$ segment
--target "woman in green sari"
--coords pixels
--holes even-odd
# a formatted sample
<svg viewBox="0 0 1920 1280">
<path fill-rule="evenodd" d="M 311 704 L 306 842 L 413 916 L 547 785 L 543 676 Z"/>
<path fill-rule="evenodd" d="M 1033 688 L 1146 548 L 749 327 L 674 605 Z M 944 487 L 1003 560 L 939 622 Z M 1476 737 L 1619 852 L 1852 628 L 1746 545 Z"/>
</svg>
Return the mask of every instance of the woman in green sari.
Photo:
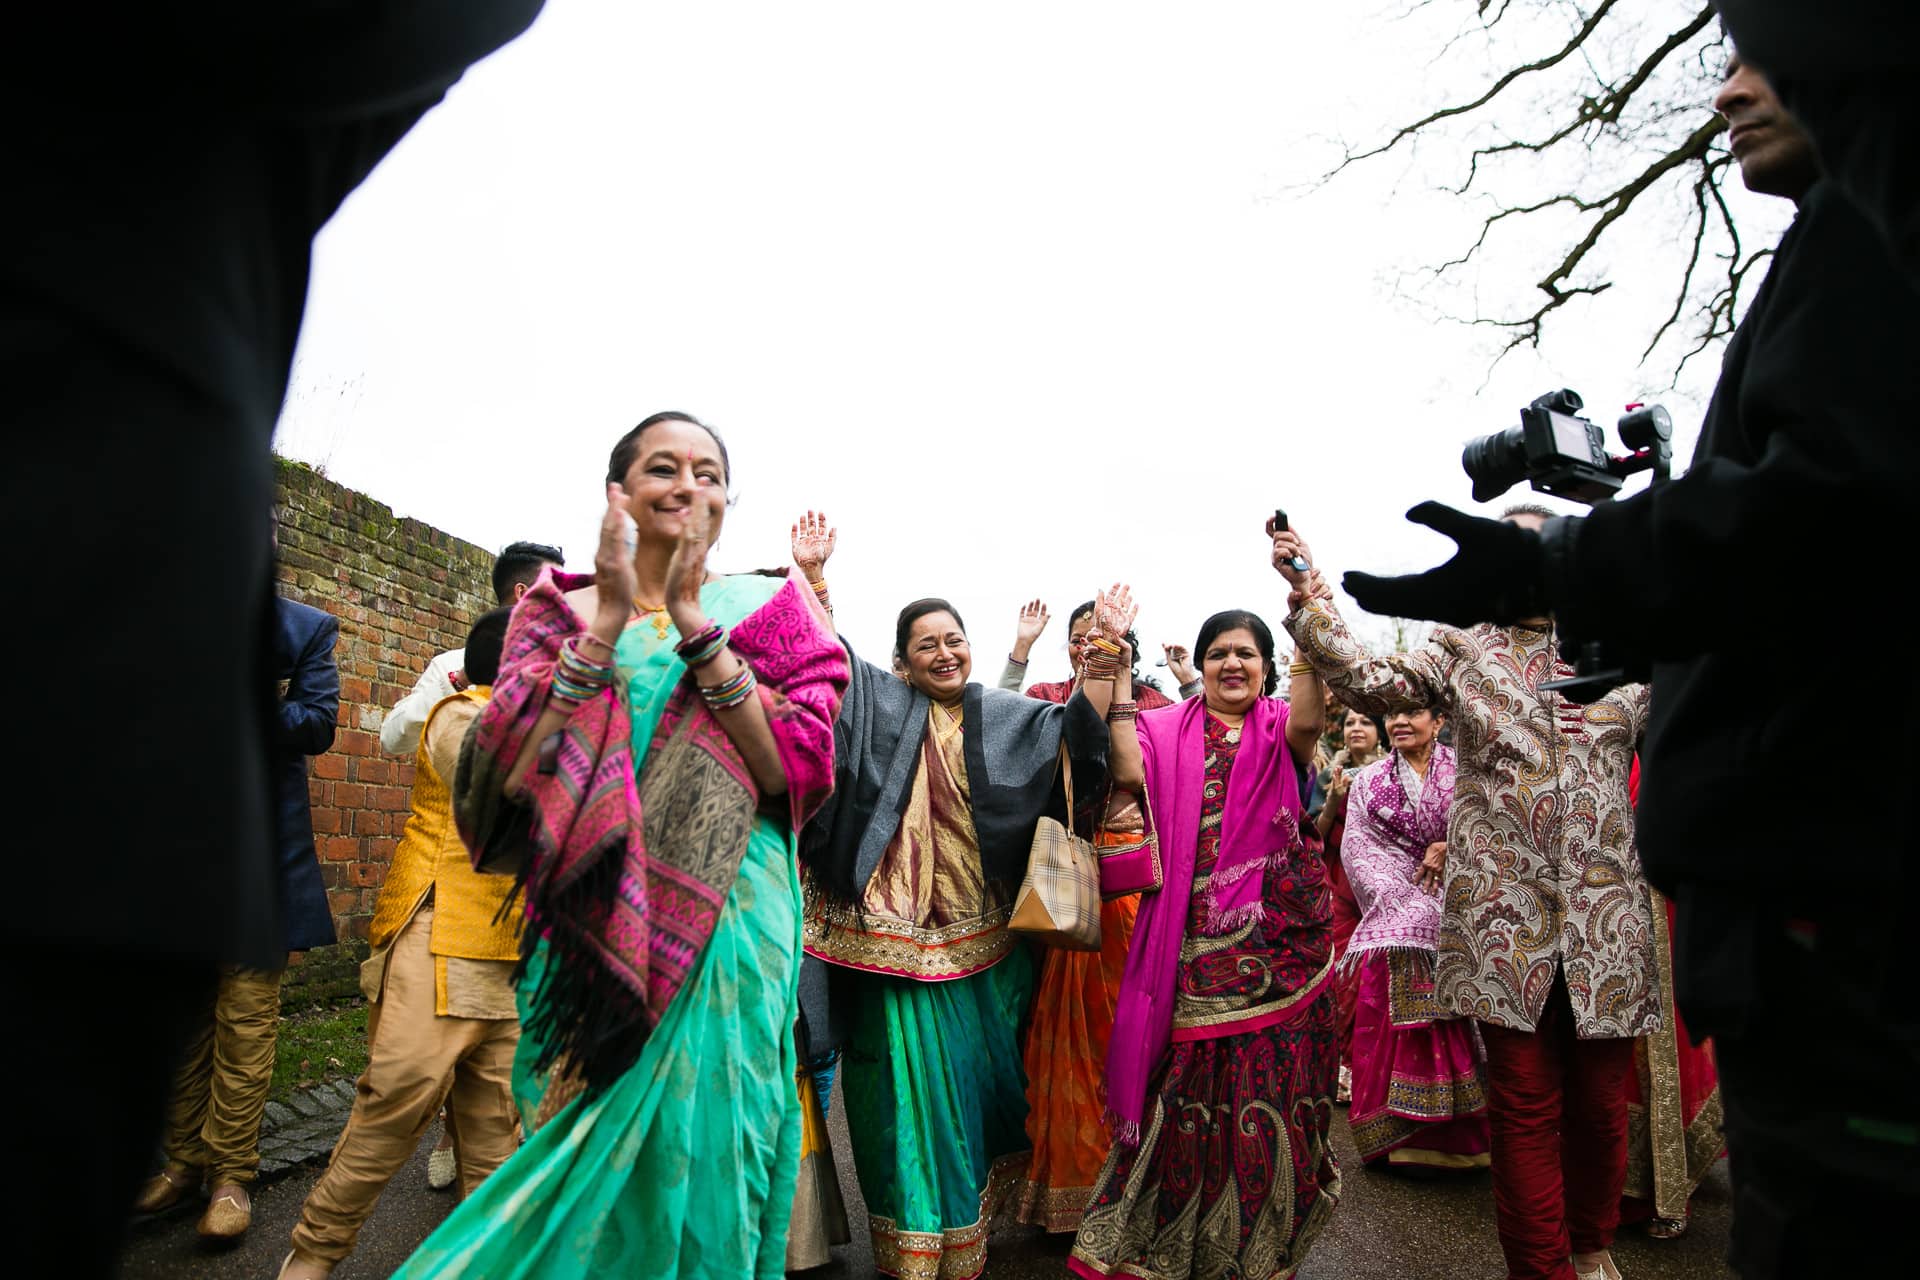
<svg viewBox="0 0 1920 1280">
<path fill-rule="evenodd" d="M 831 785 L 832 725 L 848 672 L 812 592 L 794 582 L 754 575 L 709 577 L 705 557 L 724 516 L 728 458 L 716 435 L 691 418 L 674 413 L 647 419 L 615 447 L 595 577 L 547 576 L 517 607 L 494 702 L 463 753 L 455 800 L 477 862 L 510 856 L 532 822 L 524 870 L 530 943 L 521 1000 L 526 1029 L 514 1080 L 531 1138 L 416 1251 L 399 1276 L 569 1277 L 612 1274 L 682 1277 L 779 1277 L 800 1143 L 793 1034 L 801 941 L 795 834 Z"/>
<path fill-rule="evenodd" d="M 1025 1082 L 1019 1033 L 1035 979 L 1031 948 L 1006 928 L 1038 818 L 1047 811 L 1065 817 L 1056 773 L 1063 742 L 1083 794 L 1095 794 L 1104 779 L 1110 685 L 1096 684 L 1061 706 L 970 682 L 971 656 L 960 614 L 945 600 L 925 599 L 905 606 L 897 622 L 892 672 L 851 657 L 851 680 L 836 728 L 835 792 L 804 834 L 802 858 L 807 870 L 807 1026 L 842 1030 L 847 1123 L 879 1272 L 921 1280 L 966 1280 L 984 1271 L 988 1231 L 998 1203 L 1026 1169 Z M 824 601 L 833 533 L 811 512 L 795 529 L 795 559 Z M 815 993 L 827 993 L 830 1009 L 814 1008 Z"/>
</svg>

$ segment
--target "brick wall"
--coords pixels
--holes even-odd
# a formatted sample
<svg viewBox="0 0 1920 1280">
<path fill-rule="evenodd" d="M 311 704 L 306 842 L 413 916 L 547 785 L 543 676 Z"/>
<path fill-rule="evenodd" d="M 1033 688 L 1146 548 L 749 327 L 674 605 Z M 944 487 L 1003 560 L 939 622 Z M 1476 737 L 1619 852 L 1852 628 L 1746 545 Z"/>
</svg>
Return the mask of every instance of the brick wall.
<svg viewBox="0 0 1920 1280">
<path fill-rule="evenodd" d="M 389 507 L 330 480 L 303 464 L 278 459 L 279 541 L 278 590 L 289 598 L 333 613 L 341 622 L 336 653 L 342 699 L 334 747 L 312 761 L 310 781 L 315 840 L 339 935 L 349 954 L 364 954 L 371 911 L 406 819 L 413 763 L 381 753 L 378 732 L 385 711 L 409 691 L 433 655 L 462 645 L 473 621 L 492 606 L 491 553 L 416 520 L 396 518 Z M 320 954 L 289 974 L 290 984 L 318 978 L 347 957 Z"/>
</svg>

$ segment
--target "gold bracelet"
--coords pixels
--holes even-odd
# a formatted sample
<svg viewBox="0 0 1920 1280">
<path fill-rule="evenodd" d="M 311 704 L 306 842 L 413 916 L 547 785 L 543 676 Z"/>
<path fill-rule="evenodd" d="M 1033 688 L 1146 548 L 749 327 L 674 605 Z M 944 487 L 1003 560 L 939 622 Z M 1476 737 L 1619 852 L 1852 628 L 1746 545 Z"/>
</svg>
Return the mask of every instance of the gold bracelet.
<svg viewBox="0 0 1920 1280">
<path fill-rule="evenodd" d="M 1297 677 L 1303 675 L 1317 675 L 1317 669 L 1309 662 L 1294 662 L 1290 666 L 1288 670 L 1289 677 Z"/>
</svg>

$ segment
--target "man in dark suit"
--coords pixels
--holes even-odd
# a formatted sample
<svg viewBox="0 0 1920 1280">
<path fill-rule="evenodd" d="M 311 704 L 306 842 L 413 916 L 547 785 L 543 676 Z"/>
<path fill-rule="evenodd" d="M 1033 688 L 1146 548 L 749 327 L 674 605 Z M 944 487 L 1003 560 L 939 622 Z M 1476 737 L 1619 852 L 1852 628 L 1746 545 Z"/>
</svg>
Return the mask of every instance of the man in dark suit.
<svg viewBox="0 0 1920 1280">
<path fill-rule="evenodd" d="M 1631 669 L 1651 669 L 1653 692 L 1636 834 L 1648 878 L 1675 902 L 1675 983 L 1689 1030 L 1714 1037 L 1735 1195 L 1732 1264 L 1747 1278 L 1869 1274 L 1887 1267 L 1886 1237 L 1920 1202 L 1920 1022 L 1911 997 L 1909 909 L 1920 887 L 1908 785 L 1870 768 L 1823 805 L 1793 803 L 1830 729 L 1834 686 L 1899 680 L 1905 657 L 1872 644 L 1859 619 L 1906 585 L 1890 565 L 1911 538 L 1909 514 L 1920 449 L 1905 384 L 1920 341 L 1920 295 L 1904 279 L 1887 236 L 1824 171 L 1811 141 L 1754 69 L 1734 60 L 1717 101 L 1748 187 L 1795 201 L 1799 211 L 1728 350 L 1691 469 L 1672 483 L 1527 534 L 1432 505 L 1414 513 L 1462 544 L 1447 566 L 1399 580 L 1349 574 L 1348 589 L 1371 611 L 1456 621 L 1551 609 L 1564 636 L 1601 642 Z M 1768 625 L 1789 623 L 1800 662 L 1784 681 Z"/>
<path fill-rule="evenodd" d="M 0 954 L 16 993 L 9 1013 L 37 1050 L 0 1058 L 0 1096 L 35 1101 L 16 1110 L 16 1147 L 36 1152 L 34 1176 L 0 1202 L 0 1239 L 16 1274 L 109 1275 L 131 1201 L 149 1162 L 186 1020 L 203 1007 L 219 964 L 278 965 L 285 941 L 274 899 L 267 758 L 272 726 L 268 513 L 274 484 L 269 451 L 306 299 L 312 239 L 351 191 L 472 64 L 523 31 L 541 0 L 415 0 L 345 5 L 329 0 L 211 0 L 191 6 L 40 6 L 0 43 L 0 119 L 5 119 L 10 199 L 0 202 L 0 422 L 9 455 L 0 475 L 0 540 L 22 564 L 72 566 L 89 587 L 48 596 L 42 625 L 6 628 L 0 660 L 16 677 L 15 721 L 28 735 L 11 844 L 32 853 L 9 864 L 15 912 Z M 77 992 L 112 992 L 111 1018 Z"/>
<path fill-rule="evenodd" d="M 206 1184 L 210 1201 L 197 1227 L 203 1238 L 235 1240 L 251 1225 L 249 1186 L 259 1164 L 258 1135 L 273 1071 L 283 962 L 265 967 L 223 964 L 215 997 L 195 1027 L 176 1078 L 164 1139 L 165 1167 L 142 1188 L 135 1207 L 145 1213 L 168 1208 Z M 334 655 L 339 625 L 327 612 L 275 597 L 274 672 L 283 690 L 271 742 L 278 908 L 285 933 L 281 954 L 334 943 L 336 934 L 313 839 L 308 783 L 309 757 L 326 752 L 335 738 L 340 683 Z"/>
</svg>

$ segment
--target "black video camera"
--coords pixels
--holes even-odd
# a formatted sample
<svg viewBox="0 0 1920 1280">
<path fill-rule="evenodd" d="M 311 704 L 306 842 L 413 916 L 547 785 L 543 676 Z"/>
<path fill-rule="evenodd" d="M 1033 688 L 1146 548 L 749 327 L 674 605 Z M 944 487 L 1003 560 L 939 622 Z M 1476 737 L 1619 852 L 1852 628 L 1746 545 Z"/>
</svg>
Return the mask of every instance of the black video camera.
<svg viewBox="0 0 1920 1280">
<path fill-rule="evenodd" d="M 1596 424 L 1579 415 L 1584 400 L 1574 391 L 1565 388 L 1539 397 L 1520 412 L 1521 424 L 1467 443 L 1461 464 L 1473 483 L 1473 500 L 1486 503 L 1525 479 L 1535 490 L 1590 505 L 1614 497 L 1629 476 L 1643 470 L 1653 470 L 1656 484 L 1670 475 L 1672 430 L 1670 417 L 1662 406 L 1631 406 L 1616 424 L 1622 439 L 1634 453 L 1616 458 L 1606 452 L 1603 433 Z"/>
<path fill-rule="evenodd" d="M 1472 483 L 1476 502 L 1487 502 L 1524 480 L 1536 490 L 1589 505 L 1611 500 L 1631 475 L 1648 470 L 1653 485 L 1663 484 L 1671 475 L 1672 429 L 1670 416 L 1661 405 L 1631 405 L 1616 424 L 1620 437 L 1632 452 L 1620 457 L 1607 454 L 1602 429 L 1579 414 L 1584 400 L 1569 388 L 1539 396 L 1520 412 L 1521 424 L 1467 443 L 1461 462 Z M 1576 703 L 1590 702 L 1630 678 L 1625 669 L 1610 661 L 1598 642 L 1577 643 L 1571 637 L 1562 641 L 1562 654 L 1575 664 L 1576 678 L 1544 683 Z"/>
</svg>

